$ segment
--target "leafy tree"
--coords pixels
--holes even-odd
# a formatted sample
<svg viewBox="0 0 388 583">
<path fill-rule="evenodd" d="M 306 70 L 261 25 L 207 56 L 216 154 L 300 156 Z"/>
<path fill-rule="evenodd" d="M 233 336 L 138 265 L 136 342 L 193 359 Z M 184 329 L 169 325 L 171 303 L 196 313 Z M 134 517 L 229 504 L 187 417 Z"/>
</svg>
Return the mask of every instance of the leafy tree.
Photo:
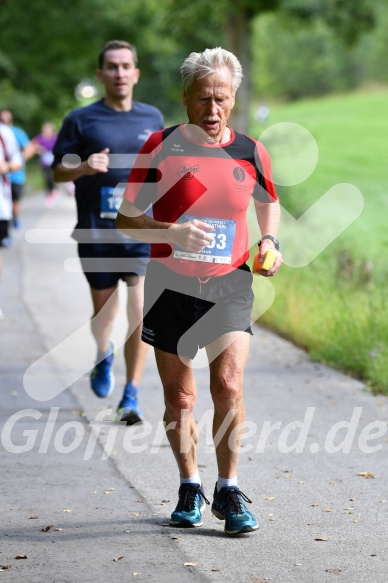
<svg viewBox="0 0 388 583">
<path fill-rule="evenodd" d="M 305 30 L 318 19 L 331 28 L 338 39 L 353 45 L 362 34 L 376 23 L 376 0 L 261 0 L 221 0 L 211 3 L 206 0 L 166 0 L 162 3 L 157 0 L 64 0 L 57 2 L 49 0 L 3 0 L 0 15 L 0 107 L 11 107 L 17 120 L 21 120 L 30 132 L 34 132 L 45 118 L 61 119 L 68 110 L 76 105 L 74 89 L 84 77 L 92 77 L 97 65 L 96 56 L 103 44 L 113 38 L 125 39 L 137 45 L 142 73 L 142 81 L 135 89 L 135 98 L 158 105 L 172 120 L 181 119 L 181 111 L 177 112 L 176 106 L 181 100 L 179 67 L 190 51 L 200 51 L 207 47 L 222 46 L 232 51 L 239 57 L 244 69 L 244 81 L 238 93 L 233 126 L 247 132 L 252 79 L 252 44 L 254 54 L 263 47 L 261 38 L 252 42 L 253 24 L 258 15 L 273 12 L 292 20 L 295 30 L 302 29 L 295 37 L 298 43 L 304 43 L 321 61 L 319 67 L 324 73 L 337 75 L 333 61 L 341 52 L 333 43 L 329 51 L 322 25 L 315 29 L 318 34 L 316 41 Z M 374 63 L 381 62 L 381 55 L 385 50 L 385 32 L 379 27 L 379 41 L 368 40 L 374 47 Z M 324 45 L 327 63 L 323 63 L 319 52 Z M 290 40 L 286 50 L 291 52 L 297 50 Z M 297 96 L 295 90 L 287 89 L 289 93 Z M 363 60 L 365 68 L 372 65 Z"/>
<path fill-rule="evenodd" d="M 257 41 L 257 49 L 254 55 L 253 69 L 254 89 L 255 94 L 266 98 L 276 96 L 291 99 L 297 99 L 308 96 L 313 96 L 350 88 L 355 85 L 357 79 L 352 56 L 350 50 L 344 46 L 325 22 L 319 17 L 311 21 L 301 24 L 294 16 L 288 16 L 278 13 L 256 18 L 254 25 L 254 37 Z"/>
<path fill-rule="evenodd" d="M 0 39 L 0 59 L 1 85 L 0 106 L 12 107 L 16 118 L 27 123 L 34 132 L 45 118 L 61 119 L 66 112 L 77 104 L 74 95 L 75 86 L 85 77 L 92 77 L 97 67 L 97 55 L 104 43 L 113 38 L 129 40 L 137 46 L 143 75 L 142 83 L 136 88 L 136 98 L 162 105 L 163 92 L 155 90 L 160 79 L 162 87 L 164 82 L 163 70 L 160 63 L 164 57 L 167 61 L 175 46 L 157 30 L 161 23 L 155 15 L 161 12 L 156 0 L 133 0 L 129 3 L 125 0 L 62 0 L 58 2 L 47 0 L 2 0 L 3 5 L 0 14 L 0 24 L 2 32 Z"/>
<path fill-rule="evenodd" d="M 335 33 L 349 45 L 355 44 L 361 34 L 370 29 L 375 25 L 375 9 L 378 0 L 282 0 L 282 12 L 297 16 L 302 20 L 312 20 L 318 18 L 322 18 Z"/>
</svg>

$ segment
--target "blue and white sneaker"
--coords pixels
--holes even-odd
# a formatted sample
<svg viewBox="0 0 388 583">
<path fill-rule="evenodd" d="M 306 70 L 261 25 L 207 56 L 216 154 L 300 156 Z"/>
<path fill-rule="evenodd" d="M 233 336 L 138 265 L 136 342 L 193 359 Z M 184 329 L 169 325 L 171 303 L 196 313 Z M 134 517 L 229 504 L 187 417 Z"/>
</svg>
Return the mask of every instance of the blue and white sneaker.
<svg viewBox="0 0 388 583">
<path fill-rule="evenodd" d="M 128 425 L 133 425 L 137 423 L 141 423 L 144 419 L 143 412 L 139 409 L 137 395 L 138 395 L 138 391 L 136 387 L 129 383 L 125 388 L 123 397 L 119 404 L 115 418 L 115 422 L 124 422 Z"/>
<path fill-rule="evenodd" d="M 218 493 L 216 484 L 211 512 L 220 520 L 225 520 L 225 526 L 224 530 L 227 535 L 235 535 L 252 532 L 258 529 L 258 524 L 253 514 L 248 511 L 243 501 L 251 503 L 251 500 L 235 486 L 222 487 Z"/>
<path fill-rule="evenodd" d="M 112 370 L 111 370 L 114 358 L 114 346 L 112 342 L 110 342 L 110 354 L 106 358 L 99 362 L 97 362 L 91 374 L 91 387 L 95 394 L 100 398 L 106 398 L 112 393 L 114 386 L 114 376 Z"/>
<path fill-rule="evenodd" d="M 172 526 L 177 526 L 185 528 L 199 527 L 203 525 L 202 518 L 202 513 L 207 505 L 211 505 L 205 496 L 203 488 L 198 484 L 182 484 L 179 489 L 179 500 L 175 510 L 172 514 L 169 523 Z"/>
</svg>

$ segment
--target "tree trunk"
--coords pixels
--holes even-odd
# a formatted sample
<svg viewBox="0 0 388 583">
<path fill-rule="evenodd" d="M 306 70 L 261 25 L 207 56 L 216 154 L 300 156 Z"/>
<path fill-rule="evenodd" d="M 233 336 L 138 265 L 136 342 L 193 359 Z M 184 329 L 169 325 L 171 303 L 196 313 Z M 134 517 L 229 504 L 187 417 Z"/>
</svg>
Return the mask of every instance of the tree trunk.
<svg viewBox="0 0 388 583">
<path fill-rule="evenodd" d="M 241 9 L 235 12 L 229 11 L 227 15 L 226 29 L 227 35 L 228 49 L 236 55 L 242 66 L 244 75 L 242 83 L 236 95 L 236 103 L 234 107 L 230 121 L 230 125 L 238 131 L 247 134 L 249 130 L 249 112 L 251 97 L 251 56 L 250 52 L 251 46 L 250 21 L 247 11 Z"/>
</svg>

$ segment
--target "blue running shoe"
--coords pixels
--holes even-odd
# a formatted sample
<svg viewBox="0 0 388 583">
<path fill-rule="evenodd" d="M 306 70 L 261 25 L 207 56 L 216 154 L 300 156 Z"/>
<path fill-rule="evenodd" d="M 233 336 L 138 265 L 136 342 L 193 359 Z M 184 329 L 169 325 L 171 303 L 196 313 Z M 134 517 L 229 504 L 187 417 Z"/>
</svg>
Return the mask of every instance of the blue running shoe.
<svg viewBox="0 0 388 583">
<path fill-rule="evenodd" d="M 218 493 L 216 485 L 212 507 L 212 512 L 219 520 L 225 520 L 225 533 L 229 535 L 236 535 L 251 532 L 258 529 L 258 525 L 254 516 L 247 509 L 243 501 L 251 503 L 251 500 L 235 486 L 229 486 L 222 488 Z"/>
<path fill-rule="evenodd" d="M 130 383 L 128 383 L 125 388 L 123 397 L 119 404 L 116 415 L 115 420 L 117 422 L 124 422 L 128 425 L 133 425 L 137 423 L 141 423 L 144 419 L 143 412 L 139 409 L 137 396 L 138 392 L 137 388 Z"/>
<path fill-rule="evenodd" d="M 91 387 L 97 397 L 106 398 L 112 393 L 114 386 L 114 376 L 111 369 L 114 358 L 114 346 L 112 342 L 110 342 L 110 347 L 111 353 L 104 359 L 96 364 L 91 374 Z"/>
<path fill-rule="evenodd" d="M 198 484 L 182 484 L 179 489 L 179 500 L 175 510 L 172 514 L 169 523 L 172 526 L 177 526 L 187 528 L 202 526 L 202 512 L 205 508 L 206 504 L 210 505 L 210 503 L 205 496 L 203 488 Z"/>
<path fill-rule="evenodd" d="M 6 248 L 11 247 L 12 245 L 12 238 L 8 236 L 6 237 L 4 237 L 0 242 L 0 246 Z"/>
</svg>

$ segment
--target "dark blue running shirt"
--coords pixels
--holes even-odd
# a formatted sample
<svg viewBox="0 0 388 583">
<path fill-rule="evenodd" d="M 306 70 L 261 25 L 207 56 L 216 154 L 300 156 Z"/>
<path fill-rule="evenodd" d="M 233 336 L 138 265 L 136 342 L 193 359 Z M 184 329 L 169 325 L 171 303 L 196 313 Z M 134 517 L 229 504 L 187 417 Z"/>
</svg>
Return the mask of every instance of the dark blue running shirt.
<svg viewBox="0 0 388 583">
<path fill-rule="evenodd" d="M 88 159 L 91 154 L 100 152 L 106 148 L 110 149 L 110 165 L 107 173 L 97 173 L 91 176 L 83 176 L 75 181 L 75 194 L 77 206 L 78 218 L 73 237 L 80 242 L 97 242 L 102 240 L 129 243 L 129 239 L 115 228 L 115 221 L 113 217 L 109 218 L 110 213 L 103 213 L 105 206 L 101 201 L 101 196 L 107 196 L 120 182 L 125 186 L 129 174 L 139 150 L 153 132 L 163 129 L 164 121 L 161 112 L 156 108 L 150 105 L 134 101 L 131 110 L 127 112 L 117 111 L 107 106 L 101 100 L 88 106 L 75 109 L 65 118 L 53 151 L 55 156 L 53 167 L 61 163 L 65 154 L 77 154 L 83 161 Z M 89 231 L 87 238 L 84 231 L 77 236 L 80 229 Z"/>
</svg>

